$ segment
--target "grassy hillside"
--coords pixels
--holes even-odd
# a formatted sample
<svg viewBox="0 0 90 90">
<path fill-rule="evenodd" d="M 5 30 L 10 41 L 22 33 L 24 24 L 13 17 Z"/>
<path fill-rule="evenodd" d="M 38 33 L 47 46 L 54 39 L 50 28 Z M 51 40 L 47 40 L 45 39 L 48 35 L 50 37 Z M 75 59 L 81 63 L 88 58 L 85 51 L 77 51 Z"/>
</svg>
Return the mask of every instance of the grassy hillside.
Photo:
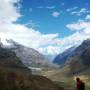
<svg viewBox="0 0 90 90">
<path fill-rule="evenodd" d="M 75 90 L 76 86 L 76 82 L 75 79 L 76 77 L 80 77 L 82 81 L 83 80 L 84 81 L 86 86 L 86 90 L 90 90 L 90 70 L 89 69 L 84 71 L 85 72 L 78 73 L 74 75 L 68 75 L 68 73 L 70 70 L 71 69 L 67 67 L 69 66 L 62 68 L 63 69 L 54 70 L 42 71 L 42 74 L 52 80 L 58 85 L 64 87 L 64 90 Z"/>
<path fill-rule="evenodd" d="M 7 69 L 4 67 L 0 67 L 0 90 L 62 90 L 60 87 L 55 84 L 50 80 L 42 76 L 33 75 L 29 74 L 23 74 L 23 72 L 18 73 L 15 71 L 8 69 Z"/>
</svg>

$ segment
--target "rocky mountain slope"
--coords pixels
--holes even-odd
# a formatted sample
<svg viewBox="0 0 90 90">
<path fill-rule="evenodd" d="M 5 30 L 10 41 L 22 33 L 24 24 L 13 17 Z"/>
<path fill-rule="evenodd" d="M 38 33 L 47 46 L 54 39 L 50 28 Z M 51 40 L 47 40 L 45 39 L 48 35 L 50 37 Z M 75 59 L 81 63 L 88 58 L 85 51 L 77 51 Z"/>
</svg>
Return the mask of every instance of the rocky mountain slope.
<svg viewBox="0 0 90 90">
<path fill-rule="evenodd" d="M 39 69 L 46 68 L 50 68 L 54 67 L 54 63 L 53 65 L 51 62 L 50 63 L 48 59 L 43 56 L 45 55 L 43 55 L 37 51 L 31 48 L 29 48 L 19 44 L 16 42 L 12 40 L 7 40 L 7 43 L 11 44 L 7 47 L 5 47 L 15 52 L 17 56 L 18 57 L 19 57 L 22 62 L 28 67 L 34 69 L 32 68 L 36 69 L 34 68 Z"/>
<path fill-rule="evenodd" d="M 88 69 L 90 69 L 90 58 L 89 60 L 90 56 L 90 39 L 85 40 L 81 45 L 80 45 L 74 49 L 72 49 L 72 48 L 68 50 L 62 54 L 57 56 L 56 59 L 58 56 L 58 61 L 59 63 L 57 64 L 61 65 L 63 64 L 59 62 L 62 62 L 64 59 L 64 63 L 63 61 L 64 64 L 63 67 L 67 67 L 71 70 L 70 71 L 69 70 L 70 74 L 77 74 L 84 71 Z M 54 61 L 55 63 L 55 60 Z"/>
<path fill-rule="evenodd" d="M 20 69 L 21 70 L 28 71 L 28 69 L 30 73 L 30 69 L 29 69 L 25 66 L 24 65 L 16 55 L 14 51 L 13 53 L 10 49 L 2 48 L 0 45 L 0 66 L 7 67 L 7 68 L 11 68 L 19 70 Z"/>
<path fill-rule="evenodd" d="M 68 49 L 64 52 L 58 55 L 54 58 L 53 63 L 63 66 L 61 65 L 64 65 L 68 58 L 72 56 L 73 52 L 75 49 L 75 47 L 72 47 Z"/>
<path fill-rule="evenodd" d="M 73 74 L 77 74 L 83 72 L 87 71 L 85 70 L 90 70 L 90 58 L 89 60 L 90 56 L 90 39 L 88 39 L 84 41 L 80 46 L 76 48 L 72 56 L 72 58 L 70 58 L 69 66 L 70 68 L 70 73 Z"/>
<path fill-rule="evenodd" d="M 15 52 L 14 52 L 9 49 L 3 48 L 0 46 L 0 90 L 62 90 L 62 88 L 61 88 L 57 85 L 47 78 L 42 76 L 36 75 L 32 75 L 31 70 L 26 67 L 20 60 L 16 55 Z"/>
</svg>

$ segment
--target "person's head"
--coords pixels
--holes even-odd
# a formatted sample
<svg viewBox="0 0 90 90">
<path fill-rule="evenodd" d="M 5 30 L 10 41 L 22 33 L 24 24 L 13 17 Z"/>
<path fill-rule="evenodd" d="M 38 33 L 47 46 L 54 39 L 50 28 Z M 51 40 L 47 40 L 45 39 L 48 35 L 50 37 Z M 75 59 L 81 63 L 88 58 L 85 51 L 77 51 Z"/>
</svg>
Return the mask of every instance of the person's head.
<svg viewBox="0 0 90 90">
<path fill-rule="evenodd" d="M 77 76 L 76 81 L 80 81 L 80 78 L 78 77 Z"/>
</svg>

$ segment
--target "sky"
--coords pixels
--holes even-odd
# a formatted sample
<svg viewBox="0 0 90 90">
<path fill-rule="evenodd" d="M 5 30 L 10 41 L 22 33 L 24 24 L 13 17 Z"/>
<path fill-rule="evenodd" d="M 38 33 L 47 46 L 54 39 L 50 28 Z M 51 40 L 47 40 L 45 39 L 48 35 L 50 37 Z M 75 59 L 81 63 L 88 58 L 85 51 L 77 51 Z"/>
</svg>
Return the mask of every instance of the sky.
<svg viewBox="0 0 90 90">
<path fill-rule="evenodd" d="M 3 43 L 8 45 L 8 42 L 7 44 L 6 39 L 12 39 L 17 42 L 28 47 L 33 48 L 43 54 L 48 55 L 55 55 L 62 52 L 70 47 L 79 45 L 82 41 L 88 38 L 90 38 L 90 4 L 89 6 L 90 0 L 0 0 L 0 34 L 1 40 Z"/>
</svg>

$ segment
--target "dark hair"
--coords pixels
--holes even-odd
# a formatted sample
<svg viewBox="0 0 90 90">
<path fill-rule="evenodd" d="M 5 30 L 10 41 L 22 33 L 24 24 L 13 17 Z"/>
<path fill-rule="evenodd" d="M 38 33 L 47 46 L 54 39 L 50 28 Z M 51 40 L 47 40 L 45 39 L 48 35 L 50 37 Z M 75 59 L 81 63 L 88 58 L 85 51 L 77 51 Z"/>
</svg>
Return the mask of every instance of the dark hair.
<svg viewBox="0 0 90 90">
<path fill-rule="evenodd" d="M 78 81 L 80 81 L 80 78 L 78 77 L 75 79 Z"/>
</svg>

